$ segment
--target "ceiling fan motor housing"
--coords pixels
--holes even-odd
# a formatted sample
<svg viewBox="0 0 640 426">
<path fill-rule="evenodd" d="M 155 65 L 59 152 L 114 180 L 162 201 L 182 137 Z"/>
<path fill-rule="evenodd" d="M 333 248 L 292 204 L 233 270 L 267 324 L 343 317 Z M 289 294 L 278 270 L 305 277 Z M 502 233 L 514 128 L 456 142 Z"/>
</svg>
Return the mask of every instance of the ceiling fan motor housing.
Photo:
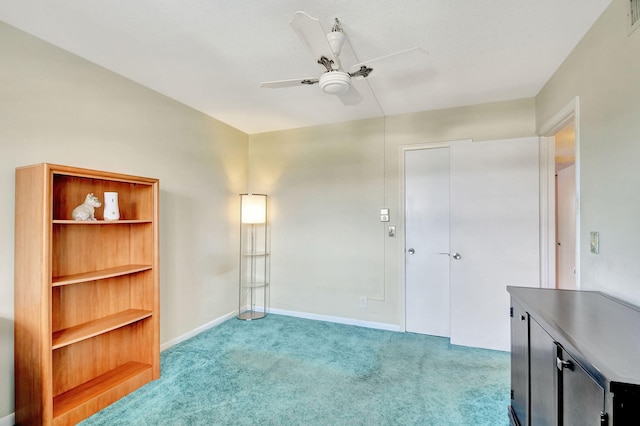
<svg viewBox="0 0 640 426">
<path fill-rule="evenodd" d="M 350 89 L 351 85 L 350 81 L 350 77 L 348 73 L 341 71 L 330 71 L 322 74 L 319 80 L 319 85 L 322 91 L 329 94 L 338 95 L 346 93 Z"/>
</svg>

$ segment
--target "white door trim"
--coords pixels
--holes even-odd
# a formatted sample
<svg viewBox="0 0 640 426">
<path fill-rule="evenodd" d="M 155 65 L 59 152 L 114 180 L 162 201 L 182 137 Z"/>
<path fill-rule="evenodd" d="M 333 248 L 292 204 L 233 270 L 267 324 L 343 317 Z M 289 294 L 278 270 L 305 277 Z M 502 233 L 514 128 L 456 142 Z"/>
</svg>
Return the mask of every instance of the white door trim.
<svg viewBox="0 0 640 426">
<path fill-rule="evenodd" d="M 555 230 L 555 171 L 553 155 L 555 151 L 553 135 L 565 127 L 573 120 L 575 128 L 575 162 L 576 184 L 575 204 L 576 220 L 576 248 L 575 271 L 576 288 L 580 289 L 581 285 L 580 250 L 580 147 L 580 119 L 579 96 L 576 97 L 539 128 L 538 135 L 546 138 L 541 145 L 540 170 L 540 227 L 541 271 L 540 275 L 541 287 L 555 288 L 555 255 L 556 251 Z"/>
<path fill-rule="evenodd" d="M 400 242 L 399 249 L 399 258 L 400 265 L 399 270 L 400 276 L 398 281 L 399 285 L 398 293 L 399 297 L 399 317 L 400 331 L 406 332 L 406 271 L 405 267 L 406 263 L 406 239 L 405 234 L 406 230 L 405 223 L 405 199 L 406 195 L 405 190 L 405 153 L 408 151 L 441 148 L 447 148 L 453 143 L 460 141 L 431 142 L 405 145 L 399 146 L 399 179 L 398 177 L 400 199 L 399 206 L 399 225 L 398 234 Z M 460 140 L 463 141 L 471 142 L 471 139 Z"/>
</svg>

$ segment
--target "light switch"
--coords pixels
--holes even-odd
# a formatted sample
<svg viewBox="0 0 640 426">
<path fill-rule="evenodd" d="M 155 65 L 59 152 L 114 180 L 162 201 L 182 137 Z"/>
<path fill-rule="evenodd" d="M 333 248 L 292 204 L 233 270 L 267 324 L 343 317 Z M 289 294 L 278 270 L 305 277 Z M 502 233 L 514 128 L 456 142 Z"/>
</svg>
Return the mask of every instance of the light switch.
<svg viewBox="0 0 640 426">
<path fill-rule="evenodd" d="M 590 252 L 594 254 L 599 254 L 599 232 L 593 231 L 591 232 L 590 233 Z"/>
<path fill-rule="evenodd" d="M 381 222 L 389 222 L 390 218 L 389 217 L 389 209 L 387 208 L 383 208 L 381 209 L 380 210 L 380 218 Z"/>
<path fill-rule="evenodd" d="M 396 227 L 394 226 L 388 226 L 388 236 L 391 237 L 395 237 L 396 235 Z"/>
</svg>

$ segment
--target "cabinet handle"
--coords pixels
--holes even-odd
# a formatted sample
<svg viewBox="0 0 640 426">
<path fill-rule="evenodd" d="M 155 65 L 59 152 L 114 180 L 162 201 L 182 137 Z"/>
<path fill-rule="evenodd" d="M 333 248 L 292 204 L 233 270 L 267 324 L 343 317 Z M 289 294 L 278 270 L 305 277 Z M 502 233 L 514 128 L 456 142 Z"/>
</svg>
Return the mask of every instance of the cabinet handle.
<svg viewBox="0 0 640 426">
<path fill-rule="evenodd" d="M 567 361 L 563 360 L 558 357 L 557 356 L 556 363 L 557 369 L 561 371 L 566 368 L 566 369 L 573 370 L 573 364 L 571 361 Z"/>
</svg>

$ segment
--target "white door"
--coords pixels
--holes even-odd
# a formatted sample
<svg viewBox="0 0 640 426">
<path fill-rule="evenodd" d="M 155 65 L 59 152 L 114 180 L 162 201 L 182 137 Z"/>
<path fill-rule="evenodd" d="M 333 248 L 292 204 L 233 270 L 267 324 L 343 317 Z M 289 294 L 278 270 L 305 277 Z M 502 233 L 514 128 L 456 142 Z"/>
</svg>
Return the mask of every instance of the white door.
<svg viewBox="0 0 640 426">
<path fill-rule="evenodd" d="M 406 298 L 405 321 L 406 331 L 448 337 L 450 332 L 449 263 L 449 167 L 449 147 L 405 151 L 405 244 L 406 248 L 405 257 L 405 294 Z"/>
<path fill-rule="evenodd" d="M 450 204 L 451 290 L 451 343 L 500 350 L 509 350 L 510 343 L 509 298 L 506 289 L 507 285 L 539 286 L 539 138 L 516 139 L 480 142 L 458 142 L 450 144 L 450 175 L 451 183 Z M 460 254 L 456 261 L 452 253 Z"/>
<path fill-rule="evenodd" d="M 557 235 L 556 258 L 556 287 L 562 289 L 576 289 L 575 271 L 576 263 L 576 220 L 575 197 L 576 189 L 575 164 L 557 171 L 556 177 L 556 231 Z"/>
</svg>

